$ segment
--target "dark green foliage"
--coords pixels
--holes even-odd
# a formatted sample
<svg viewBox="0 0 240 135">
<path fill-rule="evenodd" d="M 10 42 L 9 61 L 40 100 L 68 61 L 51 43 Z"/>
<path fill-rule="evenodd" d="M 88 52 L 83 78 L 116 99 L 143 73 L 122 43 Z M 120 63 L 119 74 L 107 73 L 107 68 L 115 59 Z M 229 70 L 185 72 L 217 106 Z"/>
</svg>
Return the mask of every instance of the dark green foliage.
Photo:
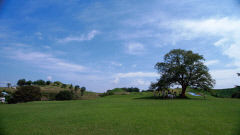
<svg viewBox="0 0 240 135">
<path fill-rule="evenodd" d="M 86 88 L 85 87 L 81 87 L 81 96 L 83 96 L 85 91 L 86 91 Z"/>
<path fill-rule="evenodd" d="M 30 80 L 26 82 L 25 85 L 32 85 L 32 81 Z"/>
<path fill-rule="evenodd" d="M 60 91 L 56 96 L 56 100 L 69 100 L 73 99 L 73 95 L 70 91 L 64 90 L 66 91 Z"/>
<path fill-rule="evenodd" d="M 46 80 L 46 85 L 50 85 L 52 82 L 48 80 L 47 82 Z"/>
<path fill-rule="evenodd" d="M 74 88 L 75 94 L 80 88 L 79 84 L 78 86 L 77 84 Z"/>
<path fill-rule="evenodd" d="M 18 86 L 24 86 L 26 82 L 26 80 L 24 79 L 19 79 L 17 83 Z"/>
<path fill-rule="evenodd" d="M 10 97 L 10 102 L 13 103 L 23 102 L 36 101 L 40 101 L 41 99 L 41 92 L 39 87 L 33 86 L 22 86 L 18 88 L 16 92 L 11 96 L 13 97 Z"/>
<path fill-rule="evenodd" d="M 66 88 L 68 86 L 66 84 L 62 84 L 61 88 Z"/>
<path fill-rule="evenodd" d="M 204 65 L 203 61 L 205 60 L 202 55 L 200 55 L 191 51 L 187 51 L 179 49 L 176 49 L 172 50 L 164 56 L 164 62 L 160 62 L 155 65 L 155 67 L 161 75 L 161 77 L 156 84 L 158 85 L 157 89 L 161 89 L 161 87 L 168 87 L 172 85 L 181 85 L 182 87 L 182 91 L 181 96 L 185 98 L 185 93 L 188 86 L 199 88 L 207 90 L 213 87 L 215 83 L 215 79 L 214 81 L 211 76 L 208 72 L 208 68 Z"/>
<path fill-rule="evenodd" d="M 64 84 L 59 81 L 55 81 L 53 84 L 56 86 L 62 86 L 60 85 Z"/>
<path fill-rule="evenodd" d="M 98 96 L 102 97 L 107 96 L 114 95 L 114 92 L 110 90 L 108 90 L 108 91 L 103 93 Z"/>
<path fill-rule="evenodd" d="M 33 84 L 36 85 L 46 85 L 46 82 L 43 80 L 36 80 L 38 81 L 34 81 Z"/>
<path fill-rule="evenodd" d="M 210 93 L 212 96 L 224 98 L 231 98 L 232 97 L 234 93 L 238 93 L 240 91 L 240 87 L 234 87 L 236 88 L 222 89 L 211 90 Z"/>
<path fill-rule="evenodd" d="M 73 85 L 71 84 L 69 87 L 69 89 L 73 89 Z"/>
<path fill-rule="evenodd" d="M 124 91 L 129 92 L 140 92 L 139 88 L 135 87 L 131 87 L 129 88 L 122 88 Z"/>
<path fill-rule="evenodd" d="M 11 87 L 11 83 L 7 83 L 7 87 L 10 88 Z"/>
<path fill-rule="evenodd" d="M 232 98 L 240 98 L 240 91 L 238 91 L 232 94 Z"/>
</svg>

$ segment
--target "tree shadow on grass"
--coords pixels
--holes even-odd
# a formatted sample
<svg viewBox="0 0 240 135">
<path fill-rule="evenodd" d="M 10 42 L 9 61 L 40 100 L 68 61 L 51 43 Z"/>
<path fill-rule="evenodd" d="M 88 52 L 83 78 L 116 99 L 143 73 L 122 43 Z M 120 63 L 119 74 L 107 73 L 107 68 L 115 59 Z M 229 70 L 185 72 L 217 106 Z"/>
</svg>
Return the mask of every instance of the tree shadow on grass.
<svg viewBox="0 0 240 135">
<path fill-rule="evenodd" d="M 145 99 L 150 100 L 208 100 L 206 99 L 196 98 L 182 97 L 176 97 L 172 99 L 170 98 L 165 98 L 157 96 L 148 96 L 144 97 L 134 98 L 134 100 L 142 100 L 140 99 L 147 100 Z"/>
</svg>

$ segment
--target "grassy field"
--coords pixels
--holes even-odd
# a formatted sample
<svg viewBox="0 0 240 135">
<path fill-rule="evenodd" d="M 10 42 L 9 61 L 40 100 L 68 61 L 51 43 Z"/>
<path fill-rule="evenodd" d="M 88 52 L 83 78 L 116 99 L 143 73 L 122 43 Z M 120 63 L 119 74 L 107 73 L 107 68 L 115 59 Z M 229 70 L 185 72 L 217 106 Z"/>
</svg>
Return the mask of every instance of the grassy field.
<svg viewBox="0 0 240 135">
<path fill-rule="evenodd" d="M 91 100 L 56 101 L 46 101 L 15 104 L 0 104 L 0 117 L 1 123 L 0 134 L 3 135 L 92 135 L 90 134 L 99 135 L 165 135 L 240 135 L 240 99 L 216 98 L 207 96 L 207 100 L 204 100 L 200 97 L 191 97 L 191 99 L 179 99 L 169 100 L 151 99 L 149 93 L 144 93 L 142 94 L 118 95 L 108 96 Z"/>
</svg>

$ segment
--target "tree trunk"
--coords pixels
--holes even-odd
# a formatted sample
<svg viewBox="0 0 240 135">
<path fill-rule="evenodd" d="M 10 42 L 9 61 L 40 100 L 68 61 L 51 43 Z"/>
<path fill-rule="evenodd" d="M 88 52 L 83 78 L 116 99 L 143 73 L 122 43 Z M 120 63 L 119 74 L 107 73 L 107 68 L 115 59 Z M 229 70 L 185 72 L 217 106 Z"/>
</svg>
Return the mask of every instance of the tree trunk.
<svg viewBox="0 0 240 135">
<path fill-rule="evenodd" d="M 182 85 L 182 90 L 181 97 L 185 97 L 186 88 L 188 88 L 184 85 Z"/>
</svg>

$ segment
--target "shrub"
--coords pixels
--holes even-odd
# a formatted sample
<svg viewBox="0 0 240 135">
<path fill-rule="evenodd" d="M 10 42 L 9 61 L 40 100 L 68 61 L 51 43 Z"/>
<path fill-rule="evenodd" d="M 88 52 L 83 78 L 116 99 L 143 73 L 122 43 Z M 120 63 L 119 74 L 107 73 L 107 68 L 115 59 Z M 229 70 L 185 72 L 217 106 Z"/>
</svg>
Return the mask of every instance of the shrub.
<svg viewBox="0 0 240 135">
<path fill-rule="evenodd" d="M 114 92 L 110 91 L 112 90 L 107 90 L 109 91 L 103 93 L 98 96 L 102 97 L 107 96 L 114 95 Z"/>
<path fill-rule="evenodd" d="M 64 83 L 59 82 L 61 81 L 56 81 L 53 83 L 55 86 L 59 86 L 63 84 Z"/>
<path fill-rule="evenodd" d="M 240 98 L 240 91 L 238 91 L 232 94 L 232 98 Z"/>
<path fill-rule="evenodd" d="M 60 91 L 56 96 L 56 100 L 69 100 L 73 99 L 73 93 L 69 91 L 65 90 L 66 91 Z"/>
<path fill-rule="evenodd" d="M 19 79 L 17 83 L 18 86 L 24 86 L 26 82 L 26 80 L 24 79 Z"/>
<path fill-rule="evenodd" d="M 10 97 L 9 96 L 9 101 L 7 102 L 12 103 L 23 102 L 36 101 L 40 101 L 41 99 L 41 91 L 39 87 L 33 86 L 22 86 L 20 87 L 19 87 L 15 93 Z"/>
<path fill-rule="evenodd" d="M 43 80 L 36 80 L 38 81 L 34 81 L 33 84 L 36 85 L 46 85 L 46 82 Z"/>
</svg>

